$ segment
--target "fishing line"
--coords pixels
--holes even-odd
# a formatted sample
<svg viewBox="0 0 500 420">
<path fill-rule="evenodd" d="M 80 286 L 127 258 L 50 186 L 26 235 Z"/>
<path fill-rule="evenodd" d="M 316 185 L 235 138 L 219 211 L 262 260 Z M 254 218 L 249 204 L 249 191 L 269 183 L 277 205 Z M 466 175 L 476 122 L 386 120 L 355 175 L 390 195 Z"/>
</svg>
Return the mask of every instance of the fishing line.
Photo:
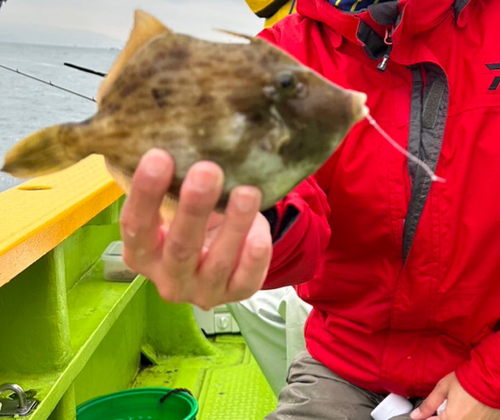
<svg viewBox="0 0 500 420">
<path fill-rule="evenodd" d="M 93 97 L 89 97 L 71 90 L 57 85 L 52 83 L 51 81 L 47 81 L 20 71 L 18 69 L 14 69 L 4 65 L 0 64 L 1 69 L 2 68 L 18 74 L 37 81 L 48 85 L 69 93 L 82 98 L 89 100 L 93 102 L 97 102 L 96 101 Z"/>
<path fill-rule="evenodd" d="M 367 114 L 366 118 L 373 127 L 397 150 L 418 165 L 422 167 L 429 176 L 432 181 L 436 182 L 445 183 L 446 181 L 444 178 L 437 176 L 427 164 L 407 151 L 407 150 L 400 146 L 388 133 L 383 130 L 373 117 L 369 114 Z"/>
</svg>

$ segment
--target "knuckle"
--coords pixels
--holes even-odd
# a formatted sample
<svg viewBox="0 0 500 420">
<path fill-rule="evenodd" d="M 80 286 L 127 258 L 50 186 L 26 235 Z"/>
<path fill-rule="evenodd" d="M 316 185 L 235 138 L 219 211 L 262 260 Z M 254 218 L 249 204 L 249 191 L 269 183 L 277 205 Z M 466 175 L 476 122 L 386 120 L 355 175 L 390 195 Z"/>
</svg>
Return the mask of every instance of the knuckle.
<svg viewBox="0 0 500 420">
<path fill-rule="evenodd" d="M 140 218 L 130 212 L 122 212 L 120 219 L 120 224 L 122 228 L 127 234 L 130 237 L 135 235 L 136 231 L 144 227 L 143 218 Z"/>
<path fill-rule="evenodd" d="M 119 221 L 121 226 L 126 229 L 131 228 L 132 226 L 132 221 L 129 215 L 129 212 L 125 211 L 125 210 L 121 213 Z"/>
<path fill-rule="evenodd" d="M 152 229 L 154 221 L 151 217 L 138 217 L 137 213 L 127 212 L 123 212 L 120 218 L 120 225 L 123 231 L 126 235 L 128 240 L 134 239 L 136 235 Z"/>
<path fill-rule="evenodd" d="M 419 407 L 419 408 L 423 413 L 427 413 L 429 404 L 428 400 L 427 399 L 423 401 Z"/>
<path fill-rule="evenodd" d="M 244 216 L 241 216 L 235 215 L 229 219 L 227 220 L 230 224 L 230 230 L 240 236 L 244 237 L 244 235 L 246 235 L 250 228 L 252 224 L 252 220 Z"/>
<path fill-rule="evenodd" d="M 140 180 L 135 182 L 132 188 L 134 193 L 138 196 L 144 197 L 145 196 L 157 196 L 163 192 L 159 187 L 159 183 L 158 183 L 156 178 L 150 175 L 144 175 Z"/>
<path fill-rule="evenodd" d="M 233 292 L 229 297 L 230 301 L 241 301 L 249 298 L 259 290 L 259 286 L 258 285 L 250 284 L 244 284 L 240 286 L 239 285 L 238 289 Z"/>
<path fill-rule="evenodd" d="M 201 310 L 206 311 L 210 311 L 213 307 L 214 306 L 207 304 L 209 303 L 203 302 L 198 302 L 200 303 L 195 303 L 196 307 L 197 305 Z"/>
<path fill-rule="evenodd" d="M 169 302 L 177 303 L 181 302 L 181 299 L 179 299 L 179 294 L 176 290 L 175 288 L 166 286 L 165 284 L 160 285 L 157 283 L 156 285 L 160 296 L 164 301 Z"/>
<path fill-rule="evenodd" d="M 193 300 L 193 304 L 200 308 L 201 310 L 205 311 L 209 311 L 214 308 L 217 304 L 214 300 L 210 300 L 204 297 L 200 297 L 202 298 L 194 298 Z"/>
<path fill-rule="evenodd" d="M 439 393 L 440 393 L 444 392 L 447 387 L 447 385 L 446 381 L 442 380 L 440 380 L 437 384 L 435 388 L 435 390 Z"/>
<path fill-rule="evenodd" d="M 171 257 L 179 262 L 187 262 L 197 257 L 198 252 L 194 247 L 189 245 L 184 241 L 175 238 L 168 235 L 165 244 L 166 248 Z"/>
<path fill-rule="evenodd" d="M 209 214 L 212 209 L 212 207 L 206 203 L 206 200 L 204 200 L 200 197 L 196 198 L 197 197 L 189 197 L 189 199 L 180 200 L 182 201 L 180 203 L 183 213 L 191 217 L 198 218 L 204 218 Z"/>
<path fill-rule="evenodd" d="M 220 284 L 227 282 L 228 276 L 233 270 L 233 265 L 230 261 L 224 260 L 216 260 L 214 264 L 210 271 L 211 272 L 210 279 L 212 283 Z"/>
<path fill-rule="evenodd" d="M 159 287 L 158 292 L 162 300 L 169 302 L 175 301 L 174 300 L 171 291 L 165 288 L 160 288 Z"/>
</svg>

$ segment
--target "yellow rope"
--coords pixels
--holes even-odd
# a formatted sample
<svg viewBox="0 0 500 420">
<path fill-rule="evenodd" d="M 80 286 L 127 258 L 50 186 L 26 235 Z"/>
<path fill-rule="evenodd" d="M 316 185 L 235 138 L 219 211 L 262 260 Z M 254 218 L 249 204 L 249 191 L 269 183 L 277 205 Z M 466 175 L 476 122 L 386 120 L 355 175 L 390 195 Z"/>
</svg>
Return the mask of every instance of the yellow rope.
<svg viewBox="0 0 500 420">
<path fill-rule="evenodd" d="M 357 0 L 356 3 L 352 4 L 354 5 L 352 6 L 350 11 L 353 12 L 357 9 L 356 8 L 358 5 L 362 0 Z"/>
</svg>

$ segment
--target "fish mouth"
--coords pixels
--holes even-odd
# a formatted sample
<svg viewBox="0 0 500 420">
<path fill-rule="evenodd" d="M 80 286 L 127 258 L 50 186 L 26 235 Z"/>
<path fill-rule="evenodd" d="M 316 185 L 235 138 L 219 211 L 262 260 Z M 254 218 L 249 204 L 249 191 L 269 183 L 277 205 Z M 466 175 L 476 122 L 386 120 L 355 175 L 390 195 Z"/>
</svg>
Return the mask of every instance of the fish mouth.
<svg viewBox="0 0 500 420">
<path fill-rule="evenodd" d="M 355 122 L 358 122 L 364 119 L 369 113 L 369 108 L 366 106 L 367 96 L 364 92 L 351 91 L 352 99 L 352 109 Z"/>
</svg>

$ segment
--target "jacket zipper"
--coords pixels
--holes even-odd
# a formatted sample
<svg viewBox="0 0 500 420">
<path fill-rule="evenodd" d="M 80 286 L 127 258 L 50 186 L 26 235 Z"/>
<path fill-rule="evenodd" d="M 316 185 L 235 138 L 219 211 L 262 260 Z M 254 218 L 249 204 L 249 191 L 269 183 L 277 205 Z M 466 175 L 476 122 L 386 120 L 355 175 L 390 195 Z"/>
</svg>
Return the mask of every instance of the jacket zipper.
<svg viewBox="0 0 500 420">
<path fill-rule="evenodd" d="M 386 70 L 387 66 L 393 46 L 392 35 L 394 30 L 394 26 L 391 26 L 386 29 L 385 39 L 384 37 L 384 42 L 387 46 L 387 48 L 386 52 L 383 57 L 382 61 L 378 64 L 377 69 L 382 72 Z"/>
</svg>

